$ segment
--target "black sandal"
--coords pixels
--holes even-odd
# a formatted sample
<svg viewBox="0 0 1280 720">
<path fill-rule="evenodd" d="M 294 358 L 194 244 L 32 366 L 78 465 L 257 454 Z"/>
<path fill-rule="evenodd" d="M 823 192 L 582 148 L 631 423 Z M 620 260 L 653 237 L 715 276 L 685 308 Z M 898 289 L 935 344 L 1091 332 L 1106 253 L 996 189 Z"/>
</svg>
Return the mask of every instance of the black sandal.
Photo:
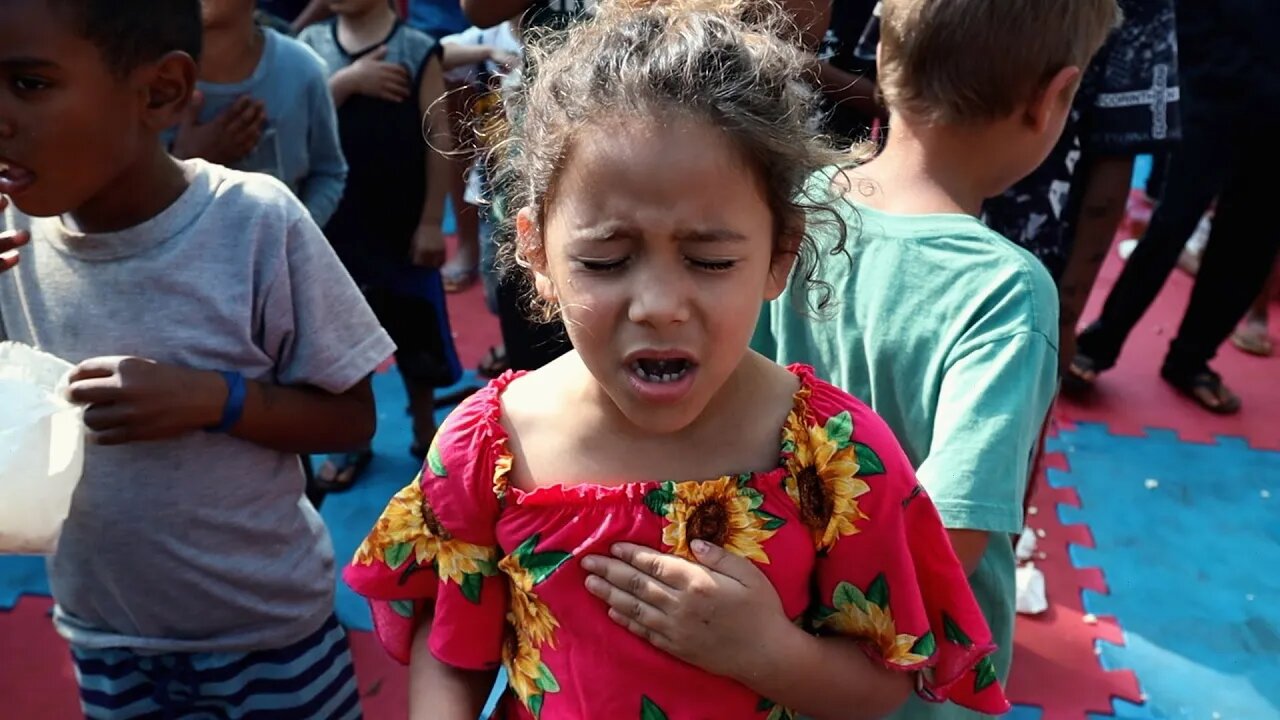
<svg viewBox="0 0 1280 720">
<path fill-rule="evenodd" d="M 1080 396 L 1087 394 L 1094 389 L 1098 374 L 1097 363 L 1090 357 L 1081 353 L 1075 353 L 1069 365 L 1062 374 L 1061 383 L 1063 393 L 1067 395 Z"/>
<path fill-rule="evenodd" d="M 361 475 L 367 468 L 374 458 L 374 453 L 371 449 L 346 453 L 338 453 L 327 455 L 324 462 L 330 464 L 336 469 L 332 480 L 322 479 L 317 472 L 312 481 L 312 486 L 316 489 L 327 494 L 344 492 L 351 489 Z M 349 473 L 350 480 L 338 481 L 343 475 Z"/>
<path fill-rule="evenodd" d="M 1220 375 L 1206 367 L 1190 374 L 1178 373 L 1162 368 L 1161 377 L 1181 394 L 1193 400 L 1208 411 L 1221 415 L 1229 415 L 1237 413 L 1241 407 L 1241 399 L 1225 386 Z M 1211 396 L 1213 401 L 1208 400 Z"/>
</svg>

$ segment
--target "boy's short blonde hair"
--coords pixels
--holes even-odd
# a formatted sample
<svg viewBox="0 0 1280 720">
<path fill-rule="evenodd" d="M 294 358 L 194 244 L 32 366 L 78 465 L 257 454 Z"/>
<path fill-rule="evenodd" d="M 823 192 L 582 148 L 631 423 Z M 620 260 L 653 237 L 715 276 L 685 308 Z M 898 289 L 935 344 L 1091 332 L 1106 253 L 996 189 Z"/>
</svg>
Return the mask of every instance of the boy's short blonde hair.
<svg viewBox="0 0 1280 720">
<path fill-rule="evenodd" d="M 878 80 L 889 107 L 934 123 L 957 123 L 990 120 L 1007 116 L 1063 68 L 1075 66 L 1083 70 L 1122 18 L 1116 0 L 884 0 L 881 9 L 881 51 Z"/>
</svg>

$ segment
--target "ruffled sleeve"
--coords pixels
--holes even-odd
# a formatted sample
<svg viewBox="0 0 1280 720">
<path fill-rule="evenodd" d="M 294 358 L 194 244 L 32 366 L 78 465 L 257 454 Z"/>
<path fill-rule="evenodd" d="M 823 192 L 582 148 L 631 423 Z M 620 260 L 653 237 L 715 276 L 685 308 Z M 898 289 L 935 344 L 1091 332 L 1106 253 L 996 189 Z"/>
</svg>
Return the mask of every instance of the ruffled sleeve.
<svg viewBox="0 0 1280 720">
<path fill-rule="evenodd" d="M 414 632 L 421 619 L 431 616 L 430 650 L 441 662 L 465 669 L 486 670 L 499 666 L 507 605 L 507 589 L 498 571 L 499 550 L 495 530 L 499 507 L 497 489 L 509 465 L 501 433 L 494 432 L 499 400 L 494 385 L 473 395 L 448 418 L 436 435 L 419 477 L 394 496 L 342 575 L 349 586 L 369 600 L 377 636 L 390 655 L 404 664 L 410 661 Z"/>
<path fill-rule="evenodd" d="M 1010 710 L 989 655 L 997 648 L 933 503 L 917 481 L 907 458 L 881 419 L 848 394 L 808 377 L 802 411 L 792 415 L 783 441 L 790 468 L 788 491 L 799 506 L 819 553 L 815 568 L 815 608 L 811 617 L 812 629 L 823 634 L 841 635 L 859 640 L 870 656 L 890 669 L 915 673 L 917 693 L 926 701 L 951 702 L 993 716 Z"/>
</svg>

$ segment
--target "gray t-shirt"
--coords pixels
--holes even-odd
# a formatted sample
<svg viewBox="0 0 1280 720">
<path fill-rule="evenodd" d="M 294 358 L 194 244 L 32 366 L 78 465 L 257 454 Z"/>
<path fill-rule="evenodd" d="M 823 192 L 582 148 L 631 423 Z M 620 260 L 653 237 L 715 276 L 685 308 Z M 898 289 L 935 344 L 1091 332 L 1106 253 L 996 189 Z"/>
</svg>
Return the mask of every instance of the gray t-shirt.
<svg viewBox="0 0 1280 720">
<path fill-rule="evenodd" d="M 201 124 L 211 122 L 238 99 L 246 95 L 263 103 L 266 119 L 259 142 L 247 156 L 232 164 L 235 169 L 264 173 L 284 181 L 303 202 L 319 225 L 325 225 L 336 210 L 344 191 L 348 170 L 340 142 L 334 105 L 327 82 L 328 74 L 323 60 L 302 43 L 267 28 L 263 30 L 264 46 L 262 57 L 250 77 L 235 83 L 214 83 L 199 81 L 198 88 L 205 96 L 198 120 Z M 171 144 L 177 130 L 171 129 L 164 134 L 165 143 Z"/>
<path fill-rule="evenodd" d="M 302 204 L 279 181 L 261 174 L 240 173 L 196 160 L 185 163 L 192 184 L 174 204 L 143 224 L 118 233 L 87 235 L 70 230 L 60 218 L 30 218 L 9 207 L 0 229 L 28 228 L 33 238 L 18 267 L 0 276 L 0 337 L 30 344 L 75 363 L 94 356 L 132 355 L 197 369 L 241 371 L 248 379 L 284 385 L 308 385 L 338 394 L 352 388 L 391 354 L 395 348 Z M 332 612 L 335 575 L 332 545 L 322 521 L 304 497 L 304 479 L 298 457 L 223 435 L 198 432 L 168 441 L 88 448 L 84 475 L 49 569 L 58 629 L 73 644 L 88 647 L 125 647 L 145 651 L 236 652 L 283 647 L 314 633 Z"/>
</svg>

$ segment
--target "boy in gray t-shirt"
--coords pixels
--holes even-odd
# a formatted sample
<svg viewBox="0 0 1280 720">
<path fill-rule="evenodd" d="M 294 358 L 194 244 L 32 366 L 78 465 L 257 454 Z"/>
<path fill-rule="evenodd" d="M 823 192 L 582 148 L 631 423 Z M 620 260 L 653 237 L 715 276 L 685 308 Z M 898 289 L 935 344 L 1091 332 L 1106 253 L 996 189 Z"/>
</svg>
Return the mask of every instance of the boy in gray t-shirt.
<svg viewBox="0 0 1280 720">
<path fill-rule="evenodd" d="M 277 180 L 196 161 L 178 162 L 165 153 L 158 135 L 180 116 L 192 93 L 200 44 L 200 3 L 195 0 L 19 0 L 0 4 L 0 68 L 10 56 L 30 59 L 9 69 L 13 86 L 0 92 L 0 191 L 12 200 L 0 213 L 0 248 L 28 238 L 19 264 L 0 273 L 0 339 L 27 343 L 76 363 L 68 391 L 92 433 L 84 474 L 49 569 L 58 631 L 71 643 L 86 716 L 97 717 L 177 716 L 271 710 L 281 717 L 358 718 L 359 704 L 345 635 L 333 618 L 334 557 L 326 529 L 303 495 L 304 481 L 297 454 L 358 448 L 368 442 L 376 423 L 369 374 L 395 350 L 303 205 Z"/>
</svg>

